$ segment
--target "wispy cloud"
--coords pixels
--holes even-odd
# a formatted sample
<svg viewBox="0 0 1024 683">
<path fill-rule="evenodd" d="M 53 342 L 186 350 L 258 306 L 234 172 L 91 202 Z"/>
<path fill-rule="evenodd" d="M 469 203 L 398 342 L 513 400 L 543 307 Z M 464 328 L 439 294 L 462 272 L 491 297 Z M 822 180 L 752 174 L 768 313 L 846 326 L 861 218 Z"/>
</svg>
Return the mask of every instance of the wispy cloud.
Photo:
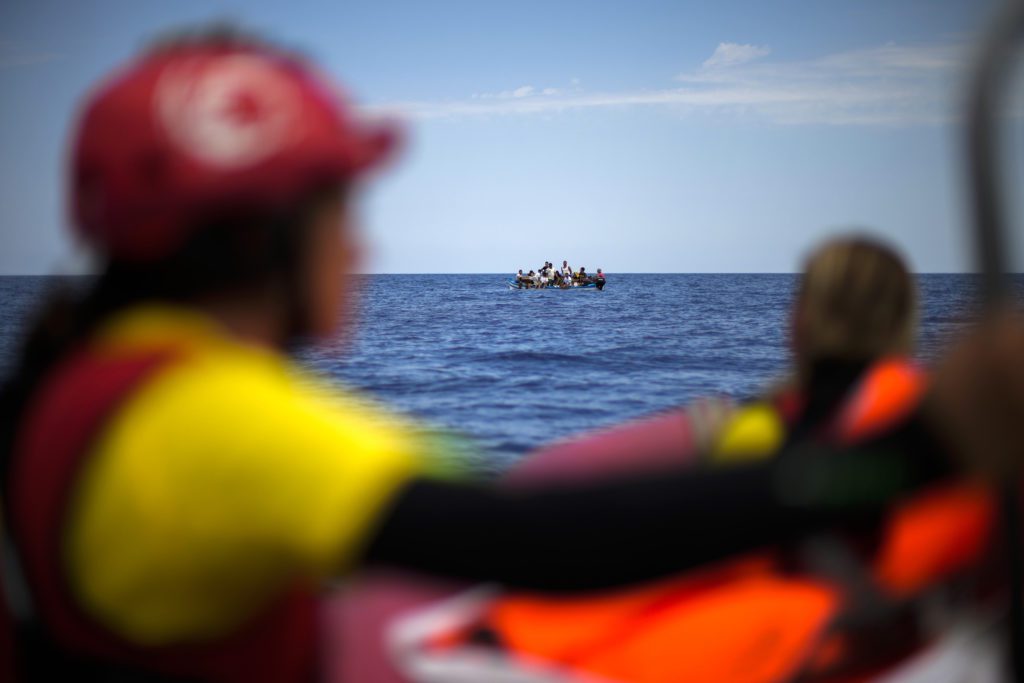
<svg viewBox="0 0 1024 683">
<path fill-rule="evenodd" d="M 813 59 L 793 61 L 769 60 L 769 47 L 722 42 L 700 66 L 676 75 L 676 87 L 630 91 L 594 92 L 583 89 L 575 78 L 570 88 L 526 86 L 490 94 L 479 94 L 463 100 L 403 102 L 375 105 L 367 109 L 421 119 L 547 114 L 596 108 L 661 107 L 684 113 L 702 113 L 713 116 L 742 117 L 780 125 L 811 124 L 840 125 L 904 125 L 941 123 L 952 119 L 955 113 L 954 89 L 964 57 L 964 45 L 957 43 L 905 45 L 890 44 L 826 55 Z"/>
<path fill-rule="evenodd" d="M 784 124 L 816 123 L 829 124 L 907 124 L 936 123 L 950 120 L 955 112 L 954 90 L 964 58 L 965 46 L 960 43 L 918 45 L 886 45 L 832 54 L 815 59 L 796 61 L 747 60 L 732 64 L 717 63 L 679 74 L 675 79 L 685 85 L 684 90 L 711 93 L 723 101 L 733 100 L 733 107 L 743 106 L 771 121 Z"/>
<path fill-rule="evenodd" d="M 703 62 L 703 68 L 717 68 L 733 66 L 749 62 L 768 55 L 770 51 L 769 47 L 724 42 L 719 44 L 712 56 Z"/>
<path fill-rule="evenodd" d="M 32 65 L 54 61 L 61 58 L 60 54 L 36 49 L 19 42 L 7 40 L 0 40 L 0 69 Z"/>
<path fill-rule="evenodd" d="M 525 85 L 514 89 L 502 91 L 495 93 L 477 93 L 472 95 L 471 99 L 476 100 L 499 100 L 520 99 L 536 95 L 550 96 L 562 94 L 567 91 L 561 88 L 547 87 L 538 90 L 538 89 L 530 85 Z"/>
</svg>

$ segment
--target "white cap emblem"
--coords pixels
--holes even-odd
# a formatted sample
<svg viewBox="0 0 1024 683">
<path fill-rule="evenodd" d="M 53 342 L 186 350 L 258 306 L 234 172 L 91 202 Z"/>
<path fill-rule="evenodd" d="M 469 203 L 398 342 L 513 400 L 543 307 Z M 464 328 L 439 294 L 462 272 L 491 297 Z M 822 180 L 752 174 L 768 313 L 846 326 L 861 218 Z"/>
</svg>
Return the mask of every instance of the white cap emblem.
<svg viewBox="0 0 1024 683">
<path fill-rule="evenodd" d="M 188 153 L 211 165 L 235 168 L 256 164 L 292 143 L 301 100 L 295 86 L 276 66 L 260 56 L 235 54 L 217 58 L 187 60 L 167 68 L 157 85 L 155 102 L 159 118 L 172 139 Z"/>
</svg>

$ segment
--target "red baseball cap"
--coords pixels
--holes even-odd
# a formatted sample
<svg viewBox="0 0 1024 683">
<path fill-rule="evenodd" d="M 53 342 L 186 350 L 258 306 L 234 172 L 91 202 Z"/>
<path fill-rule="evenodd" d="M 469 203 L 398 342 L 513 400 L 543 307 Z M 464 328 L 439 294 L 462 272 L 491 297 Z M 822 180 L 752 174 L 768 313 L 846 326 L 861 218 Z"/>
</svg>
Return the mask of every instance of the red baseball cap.
<svg viewBox="0 0 1024 683">
<path fill-rule="evenodd" d="M 177 247 L 204 216 L 233 207 L 266 208 L 285 207 L 316 187 L 353 178 L 382 160 L 396 146 L 397 130 L 393 125 L 371 125 L 358 121 L 336 87 L 305 63 L 268 46 L 227 42 L 170 46 L 128 65 L 89 98 L 77 128 L 70 177 L 72 224 L 85 241 L 112 258 L 131 261 L 155 260 Z"/>
</svg>

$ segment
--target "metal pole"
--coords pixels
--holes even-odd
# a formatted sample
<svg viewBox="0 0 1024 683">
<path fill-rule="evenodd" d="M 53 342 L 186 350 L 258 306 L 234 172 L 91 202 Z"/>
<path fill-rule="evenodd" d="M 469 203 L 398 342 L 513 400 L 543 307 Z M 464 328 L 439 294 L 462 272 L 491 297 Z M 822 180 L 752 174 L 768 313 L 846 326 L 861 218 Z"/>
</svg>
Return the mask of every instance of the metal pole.
<svg viewBox="0 0 1024 683">
<path fill-rule="evenodd" d="M 975 244 L 975 261 L 978 271 L 982 274 L 986 307 L 995 306 L 1005 301 L 1008 293 L 1006 278 L 1005 241 L 1006 230 L 1003 197 L 1001 154 L 998 121 L 1015 48 L 1024 36 L 1024 0 L 1007 0 L 994 19 L 980 47 L 970 78 L 967 118 L 969 183 L 971 190 Z"/>
<path fill-rule="evenodd" d="M 973 210 L 976 266 L 982 276 L 985 311 L 990 313 L 1008 300 L 1009 290 L 1007 279 L 1005 206 L 1003 202 L 1001 151 L 998 125 L 1014 50 L 1024 37 L 1024 0 L 1007 0 L 994 19 L 981 45 L 971 76 L 966 124 L 969 181 Z M 1000 513 L 1010 581 L 1010 598 L 1008 642 L 1012 679 L 1018 683 L 1024 683 L 1024 555 L 1020 503 L 1017 482 L 1009 482 L 1000 489 Z"/>
</svg>

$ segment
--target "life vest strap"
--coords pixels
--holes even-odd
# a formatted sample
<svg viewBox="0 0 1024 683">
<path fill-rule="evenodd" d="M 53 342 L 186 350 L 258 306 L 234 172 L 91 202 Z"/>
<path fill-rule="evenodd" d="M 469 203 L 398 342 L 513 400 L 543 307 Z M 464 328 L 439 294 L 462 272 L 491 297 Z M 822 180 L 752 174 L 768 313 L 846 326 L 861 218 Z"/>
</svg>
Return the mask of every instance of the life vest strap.
<svg viewBox="0 0 1024 683">
<path fill-rule="evenodd" d="M 28 584 L 23 571 L 18 551 L 14 545 L 10 534 L 0 528 L 0 587 L 5 607 L 15 626 L 33 621 L 36 617 L 36 611 Z"/>
</svg>

